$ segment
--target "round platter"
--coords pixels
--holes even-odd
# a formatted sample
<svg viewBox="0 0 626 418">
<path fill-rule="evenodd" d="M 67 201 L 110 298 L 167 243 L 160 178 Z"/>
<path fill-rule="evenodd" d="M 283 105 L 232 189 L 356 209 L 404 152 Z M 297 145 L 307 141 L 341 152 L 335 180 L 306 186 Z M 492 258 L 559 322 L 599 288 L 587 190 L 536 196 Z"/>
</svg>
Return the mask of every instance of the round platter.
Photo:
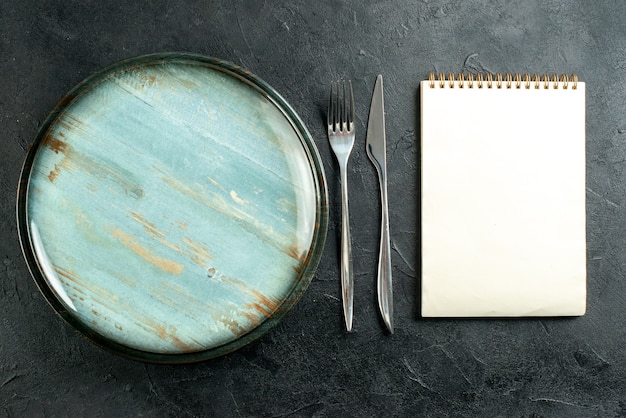
<svg viewBox="0 0 626 418">
<path fill-rule="evenodd" d="M 130 59 L 103 70 L 76 86 L 56 107 L 41 128 L 25 162 L 18 191 L 18 224 L 23 252 L 34 279 L 47 300 L 62 317 L 97 344 L 126 356 L 152 362 L 189 362 L 207 359 L 235 350 L 266 332 L 295 304 L 310 283 L 323 249 L 328 219 L 326 186 L 322 164 L 312 138 L 292 108 L 268 85 L 240 67 L 211 58 L 187 54 L 157 54 Z"/>
</svg>

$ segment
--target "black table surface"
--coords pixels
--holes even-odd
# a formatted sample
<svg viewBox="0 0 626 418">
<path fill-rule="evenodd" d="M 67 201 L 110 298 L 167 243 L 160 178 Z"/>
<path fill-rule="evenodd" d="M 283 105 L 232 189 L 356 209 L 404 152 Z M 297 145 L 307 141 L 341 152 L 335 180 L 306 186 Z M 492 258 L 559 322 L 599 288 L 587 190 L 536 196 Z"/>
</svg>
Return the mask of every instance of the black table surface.
<svg viewBox="0 0 626 418">
<path fill-rule="evenodd" d="M 0 310 L 0 415 L 5 416 L 537 416 L 626 416 L 626 280 L 626 179 L 626 3 L 622 1 L 558 1 L 500 2 L 478 1 L 215 1 L 23 1 L 0 3 L 0 119 Z M 304 297 L 277 327 L 250 345 L 221 358 L 189 365 L 156 365 L 125 359 L 93 345 L 67 325 L 47 304 L 31 278 L 20 251 L 15 216 L 15 196 L 21 165 L 37 130 L 57 100 L 89 74 L 120 60 L 150 52 L 185 51 L 217 57 L 247 68 L 275 88 L 294 107 L 314 137 L 326 170 L 330 203 L 329 231 L 321 263 Z M 427 320 L 419 317 L 419 114 L 418 85 L 430 72 L 575 73 L 587 84 L 586 108 L 588 313 L 580 318 Z M 357 142 L 350 161 L 349 174 L 355 277 L 355 332 L 344 332 L 340 299 L 339 266 L 340 219 L 338 169 L 326 139 L 325 114 L 331 80 L 352 79 L 356 104 Z M 376 306 L 376 269 L 379 235 L 379 200 L 377 178 L 364 147 L 368 110 L 376 75 L 384 75 L 387 124 L 390 212 L 396 334 L 386 334 Z"/>
</svg>

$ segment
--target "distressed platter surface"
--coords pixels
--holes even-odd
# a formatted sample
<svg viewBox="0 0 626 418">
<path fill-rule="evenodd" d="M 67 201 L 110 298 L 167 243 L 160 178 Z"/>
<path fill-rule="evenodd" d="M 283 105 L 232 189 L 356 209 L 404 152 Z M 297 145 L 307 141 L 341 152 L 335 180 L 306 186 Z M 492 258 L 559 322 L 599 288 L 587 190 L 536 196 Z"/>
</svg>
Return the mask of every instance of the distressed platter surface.
<svg viewBox="0 0 626 418">
<path fill-rule="evenodd" d="M 56 107 L 41 128 L 24 165 L 18 193 L 18 222 L 23 252 L 35 281 L 50 304 L 72 325 L 95 342 L 122 355 L 154 362 L 185 362 L 203 360 L 230 352 L 262 335 L 295 304 L 310 282 L 323 249 L 328 217 L 326 189 L 322 164 L 311 136 L 293 110 L 271 87 L 241 68 L 211 58 L 186 54 L 159 54 L 135 58 L 102 70 L 74 88 Z"/>
</svg>

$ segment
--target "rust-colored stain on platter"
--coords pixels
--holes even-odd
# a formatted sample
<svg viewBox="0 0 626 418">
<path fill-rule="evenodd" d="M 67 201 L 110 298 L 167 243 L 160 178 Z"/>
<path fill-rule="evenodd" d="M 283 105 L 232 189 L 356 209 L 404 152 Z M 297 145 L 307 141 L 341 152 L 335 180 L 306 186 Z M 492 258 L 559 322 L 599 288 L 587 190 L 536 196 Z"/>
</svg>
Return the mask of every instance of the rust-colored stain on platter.
<svg viewBox="0 0 626 418">
<path fill-rule="evenodd" d="M 156 255 L 146 248 L 137 243 L 134 237 L 116 228 L 110 228 L 110 232 L 112 236 L 119 240 L 125 247 L 129 249 L 149 263 L 167 272 L 177 275 L 181 274 L 184 269 L 184 265 L 175 261 L 163 258 Z"/>
</svg>

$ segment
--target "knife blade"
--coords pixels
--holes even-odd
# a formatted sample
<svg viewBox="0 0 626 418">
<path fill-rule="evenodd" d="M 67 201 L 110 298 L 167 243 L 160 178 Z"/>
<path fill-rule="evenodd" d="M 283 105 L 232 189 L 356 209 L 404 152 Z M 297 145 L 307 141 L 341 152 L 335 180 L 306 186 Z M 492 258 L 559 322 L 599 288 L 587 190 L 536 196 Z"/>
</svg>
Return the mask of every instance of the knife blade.
<svg viewBox="0 0 626 418">
<path fill-rule="evenodd" d="M 387 186 L 386 147 L 383 83 L 382 75 L 378 75 L 374 89 L 370 108 L 366 138 L 366 149 L 368 156 L 377 170 L 380 185 L 381 207 L 381 233 L 379 258 L 378 263 L 377 288 L 379 309 L 384 322 L 388 330 L 393 334 L 393 300 L 392 279 L 389 224 L 388 213 Z"/>
</svg>

